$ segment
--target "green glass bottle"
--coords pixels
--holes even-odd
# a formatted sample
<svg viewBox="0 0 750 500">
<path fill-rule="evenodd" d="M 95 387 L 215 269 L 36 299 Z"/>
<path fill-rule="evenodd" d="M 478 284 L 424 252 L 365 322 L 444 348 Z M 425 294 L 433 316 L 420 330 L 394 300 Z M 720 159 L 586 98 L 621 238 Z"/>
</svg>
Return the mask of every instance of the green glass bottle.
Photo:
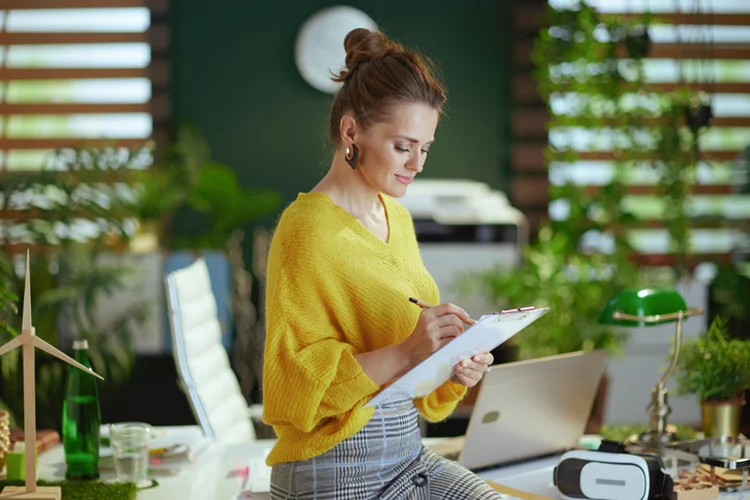
<svg viewBox="0 0 750 500">
<path fill-rule="evenodd" d="M 98 464 L 99 460 L 99 443 L 101 419 L 99 398 L 96 378 L 83 372 L 76 367 L 68 366 L 67 371 L 66 388 L 63 411 L 62 434 L 67 469 L 65 478 L 73 480 L 87 480 L 99 478 Z M 88 344 L 86 340 L 77 340 L 73 342 L 74 359 L 87 367 L 91 368 L 88 356 Z"/>
</svg>

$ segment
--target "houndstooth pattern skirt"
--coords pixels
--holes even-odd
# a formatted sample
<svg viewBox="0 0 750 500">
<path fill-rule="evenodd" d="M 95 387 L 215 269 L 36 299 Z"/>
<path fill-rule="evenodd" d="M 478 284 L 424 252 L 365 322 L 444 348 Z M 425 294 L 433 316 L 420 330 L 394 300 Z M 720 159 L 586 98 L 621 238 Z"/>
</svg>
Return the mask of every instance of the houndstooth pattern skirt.
<svg viewBox="0 0 750 500">
<path fill-rule="evenodd" d="M 399 499 L 430 500 L 489 500 L 503 498 L 483 481 L 466 468 L 436 455 L 422 445 L 418 424 L 418 410 L 409 399 L 377 407 L 369 423 L 355 435 L 343 441 L 324 454 L 302 461 L 277 464 L 272 467 L 270 496 L 272 500 L 312 499 L 319 500 Z"/>
</svg>

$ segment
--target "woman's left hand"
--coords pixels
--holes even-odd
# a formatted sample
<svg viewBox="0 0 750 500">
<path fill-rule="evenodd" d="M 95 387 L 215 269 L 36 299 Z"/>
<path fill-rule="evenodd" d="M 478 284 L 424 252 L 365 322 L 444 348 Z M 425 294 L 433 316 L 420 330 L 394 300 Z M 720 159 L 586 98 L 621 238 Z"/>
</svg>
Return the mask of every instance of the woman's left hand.
<svg viewBox="0 0 750 500">
<path fill-rule="evenodd" d="M 480 381 L 487 369 L 495 360 L 490 352 L 476 355 L 469 359 L 464 360 L 456 365 L 454 369 L 454 374 L 450 381 L 463 385 L 467 387 L 473 387 Z"/>
</svg>

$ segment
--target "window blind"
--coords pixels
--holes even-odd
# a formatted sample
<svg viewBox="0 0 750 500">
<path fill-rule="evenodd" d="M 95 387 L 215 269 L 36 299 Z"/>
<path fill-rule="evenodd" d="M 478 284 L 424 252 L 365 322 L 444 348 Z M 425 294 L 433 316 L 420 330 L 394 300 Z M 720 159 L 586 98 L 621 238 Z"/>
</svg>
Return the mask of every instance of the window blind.
<svg viewBox="0 0 750 500">
<path fill-rule="evenodd" d="M 4 0 L 0 9 L 0 181 L 35 175 L 39 172 L 64 168 L 50 162 L 67 148 L 98 148 L 116 156 L 139 150 L 148 144 L 166 146 L 172 101 L 168 92 L 171 74 L 168 56 L 170 37 L 167 22 L 168 0 Z M 48 208 L 59 202 L 54 192 L 39 193 L 36 189 L 33 199 L 17 192 L 15 200 L 0 198 L 0 241 L 11 254 L 16 243 L 34 244 L 23 237 L 24 227 L 35 220 L 50 219 L 56 213 Z M 84 220 L 68 222 L 59 233 L 93 236 L 97 230 L 95 221 L 87 228 Z M 112 183 L 108 188 L 113 193 L 119 188 Z"/>
</svg>

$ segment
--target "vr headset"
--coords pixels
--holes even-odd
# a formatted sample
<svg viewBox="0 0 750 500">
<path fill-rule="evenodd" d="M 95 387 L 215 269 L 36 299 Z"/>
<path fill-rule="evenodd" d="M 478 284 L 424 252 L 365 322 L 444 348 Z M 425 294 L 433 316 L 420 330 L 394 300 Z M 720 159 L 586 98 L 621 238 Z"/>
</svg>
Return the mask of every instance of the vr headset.
<svg viewBox="0 0 750 500">
<path fill-rule="evenodd" d="M 562 497 L 567 500 L 664 500 L 671 499 L 673 495 L 673 480 L 664 470 L 664 463 L 657 454 L 633 454 L 626 452 L 623 444 L 613 441 L 603 440 L 598 450 L 573 450 L 565 453 L 561 458 L 553 473 L 553 480 Z"/>
</svg>

